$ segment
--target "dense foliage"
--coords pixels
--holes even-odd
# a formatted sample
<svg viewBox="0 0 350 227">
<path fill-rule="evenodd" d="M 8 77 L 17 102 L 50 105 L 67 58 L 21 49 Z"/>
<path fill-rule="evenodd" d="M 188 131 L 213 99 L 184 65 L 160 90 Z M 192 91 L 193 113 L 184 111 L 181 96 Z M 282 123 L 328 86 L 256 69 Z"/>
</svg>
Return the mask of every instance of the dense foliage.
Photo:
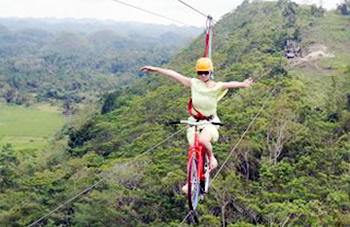
<svg viewBox="0 0 350 227">
<path fill-rule="evenodd" d="M 348 0 L 344 0 L 344 2 L 343 2 L 337 6 L 337 11 L 343 15 L 350 15 L 350 1 Z"/>
<path fill-rule="evenodd" d="M 166 64 L 179 48 L 185 47 L 194 35 L 188 27 L 186 32 L 178 32 L 179 29 L 165 30 L 154 38 L 146 34 L 138 33 L 128 36 L 120 34 L 125 29 L 105 28 L 101 26 L 100 30 L 90 33 L 84 33 L 73 30 L 64 30 L 53 32 L 35 28 L 35 22 L 31 21 L 33 27 L 28 27 L 21 30 L 12 30 L 0 25 L 0 99 L 8 103 L 27 104 L 40 101 L 59 100 L 63 103 L 66 111 L 71 111 L 71 103 L 89 102 L 106 93 L 124 85 L 138 78 L 138 64 Z M 153 29 L 148 29 L 150 35 L 157 30 L 157 26 Z M 140 29 L 146 29 L 149 25 L 139 26 Z M 11 25 L 10 21 L 2 20 L 6 24 Z M 82 25 L 77 21 L 74 28 Z M 194 27 L 193 31 L 199 31 Z"/>
<path fill-rule="evenodd" d="M 239 80 L 252 76 L 256 81 L 253 88 L 230 92 L 219 105 L 219 114 L 226 125 L 220 129 L 221 136 L 215 152 L 221 164 L 265 102 L 266 106 L 223 169 L 200 205 L 198 213 L 200 226 L 350 226 L 349 208 L 350 164 L 350 80 L 349 51 L 345 51 L 350 41 L 349 22 L 346 17 L 328 11 L 324 18 L 309 7 L 301 7 L 287 0 L 277 2 L 244 2 L 234 13 L 226 15 L 215 27 L 215 51 L 213 56 L 217 78 L 222 81 Z M 43 220 L 39 225 L 58 226 L 178 226 L 188 213 L 185 196 L 180 192 L 186 176 L 186 143 L 182 132 L 154 149 L 150 149 L 178 130 L 164 124 L 168 120 L 186 118 L 186 105 L 189 92 L 174 82 L 160 76 L 146 74 L 143 78 L 106 97 L 101 113 L 96 113 L 90 109 L 73 122 L 70 128 L 57 135 L 57 139 L 69 136 L 68 147 L 61 147 L 56 143 L 44 158 L 36 157 L 34 153 L 11 155 L 11 147 L 4 147 L 0 159 L 1 170 L 7 176 L 1 181 L 0 222 L 7 226 L 17 226 L 28 225 L 59 205 L 96 183 L 94 188 Z M 312 53 L 314 44 L 326 44 L 334 52 L 335 58 L 320 59 L 286 60 L 282 53 L 285 39 L 294 39 L 302 43 L 305 55 Z M 168 66 L 188 76 L 194 76 L 193 63 L 203 53 L 204 34 L 174 58 Z"/>
</svg>

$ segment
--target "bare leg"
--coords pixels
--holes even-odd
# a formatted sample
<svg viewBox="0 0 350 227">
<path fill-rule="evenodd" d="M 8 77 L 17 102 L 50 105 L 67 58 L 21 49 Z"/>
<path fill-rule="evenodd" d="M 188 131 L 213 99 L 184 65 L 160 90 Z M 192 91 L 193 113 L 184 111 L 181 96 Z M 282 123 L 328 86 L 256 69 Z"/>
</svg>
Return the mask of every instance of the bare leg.
<svg viewBox="0 0 350 227">
<path fill-rule="evenodd" d="M 210 166 L 211 170 L 213 170 L 218 167 L 218 163 L 216 159 L 213 154 L 212 149 L 211 139 L 212 141 L 212 135 L 204 129 L 200 134 L 199 137 L 199 141 L 205 148 L 207 152 L 208 157 L 210 160 Z"/>
</svg>

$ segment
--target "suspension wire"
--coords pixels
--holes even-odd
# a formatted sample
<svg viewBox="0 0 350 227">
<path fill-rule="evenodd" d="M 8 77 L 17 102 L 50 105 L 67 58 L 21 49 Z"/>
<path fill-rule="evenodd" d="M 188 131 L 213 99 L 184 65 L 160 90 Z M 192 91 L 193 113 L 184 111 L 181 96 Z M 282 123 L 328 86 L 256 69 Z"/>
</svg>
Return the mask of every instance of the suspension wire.
<svg viewBox="0 0 350 227">
<path fill-rule="evenodd" d="M 196 9 L 188 4 L 181 0 L 178 0 L 179 2 L 185 5 L 198 13 L 204 16 L 205 17 L 207 17 L 207 15 Z"/>
<path fill-rule="evenodd" d="M 182 221 L 179 225 L 180 226 L 182 226 L 187 219 L 192 213 L 194 211 L 190 210 L 187 215 Z"/>
<path fill-rule="evenodd" d="M 60 205 L 43 216 L 29 225 L 28 227 L 30 227 L 34 226 L 55 212 L 71 202 L 82 195 L 89 191 L 95 187 L 99 184 L 103 182 L 104 180 L 102 179 L 93 185 L 85 189 L 78 194 L 73 197 L 70 199 L 66 201 Z"/>
<path fill-rule="evenodd" d="M 58 206 L 54 209 L 50 211 L 40 218 L 29 225 L 27 226 L 30 227 L 34 226 L 52 214 L 60 209 L 73 201 L 84 194 L 91 190 L 101 183 L 105 181 L 105 178 L 102 178 L 102 179 L 82 191 L 68 200 L 64 202 Z M 165 139 L 158 143 L 154 146 L 143 152 L 142 153 L 142 154 L 133 159 L 133 162 L 137 160 L 145 155 L 149 152 L 153 150 L 159 146 L 172 138 L 176 135 L 185 130 L 187 128 L 181 128 L 181 129 L 171 135 Z M 108 177 L 112 176 L 115 172 L 116 171 L 113 171 L 106 176 Z"/>
<path fill-rule="evenodd" d="M 172 21 L 176 23 L 182 24 L 186 26 L 193 26 L 188 24 L 175 19 L 170 18 L 166 16 L 160 14 L 147 10 L 141 8 L 130 4 L 128 3 L 123 2 L 119 0 L 110 0 L 127 6 L 128 6 L 150 14 Z"/>
<path fill-rule="evenodd" d="M 203 13 L 195 8 L 191 6 L 185 2 L 181 0 L 178 0 L 179 2 L 190 8 L 203 16 L 207 18 L 211 18 L 212 20 L 212 17 L 208 15 Z M 216 24 L 218 22 L 214 20 L 213 20 Z"/>
<path fill-rule="evenodd" d="M 269 100 L 271 99 L 272 95 L 276 89 L 277 87 L 276 85 L 271 92 L 269 96 L 265 101 L 260 109 L 248 126 L 244 132 L 241 136 L 239 140 L 232 149 L 227 157 L 224 162 L 211 180 L 209 185 L 212 185 L 214 181 L 217 177 L 228 161 L 232 155 L 235 150 L 236 150 L 238 146 L 241 142 L 252 126 L 257 118 L 261 113 L 262 111 L 265 107 Z"/>
</svg>

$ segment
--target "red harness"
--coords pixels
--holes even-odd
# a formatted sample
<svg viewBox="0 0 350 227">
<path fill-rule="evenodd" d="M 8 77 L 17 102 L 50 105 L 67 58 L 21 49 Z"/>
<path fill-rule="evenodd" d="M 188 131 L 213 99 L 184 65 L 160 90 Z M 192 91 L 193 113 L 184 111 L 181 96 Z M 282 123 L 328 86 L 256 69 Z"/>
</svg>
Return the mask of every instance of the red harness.
<svg viewBox="0 0 350 227">
<path fill-rule="evenodd" d="M 202 120 L 212 120 L 214 116 L 212 115 L 208 116 L 204 116 L 202 113 L 195 109 L 193 105 L 192 104 L 192 98 L 190 97 L 188 105 L 188 111 L 189 115 L 196 119 L 197 121 Z M 192 110 L 193 110 L 197 113 L 195 114 L 193 114 Z"/>
</svg>

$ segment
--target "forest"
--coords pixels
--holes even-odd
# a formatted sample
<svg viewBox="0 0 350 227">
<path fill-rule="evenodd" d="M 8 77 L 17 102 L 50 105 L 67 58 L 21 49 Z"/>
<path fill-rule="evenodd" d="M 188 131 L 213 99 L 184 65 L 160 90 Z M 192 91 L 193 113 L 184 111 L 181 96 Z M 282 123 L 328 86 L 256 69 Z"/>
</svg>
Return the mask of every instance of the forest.
<svg viewBox="0 0 350 227">
<path fill-rule="evenodd" d="M 163 64 L 168 63 L 171 57 L 181 48 L 185 47 L 203 29 L 195 28 L 187 28 L 182 31 L 173 26 L 149 25 L 145 24 L 121 24 L 89 22 L 74 20 L 64 21 L 54 20 L 45 22 L 39 19 L 13 19 L 0 19 L 0 98 L 3 102 L 21 105 L 29 105 L 39 102 L 48 102 L 57 103 L 65 108 L 64 112 L 68 113 L 73 112 L 78 103 L 93 103 L 100 99 L 103 95 L 115 90 L 132 81 L 139 78 L 138 69 L 138 64 Z M 147 34 L 141 31 L 148 30 Z"/>
<path fill-rule="evenodd" d="M 232 90 L 219 102 L 218 113 L 224 124 L 214 151 L 220 165 L 227 161 L 198 208 L 199 226 L 223 226 L 234 227 L 269 226 L 350 226 L 350 35 L 350 2 L 346 0 L 333 11 L 326 11 L 323 7 L 299 5 L 289 0 L 270 2 L 245 0 L 235 11 L 224 16 L 214 27 L 215 36 L 213 57 L 216 81 L 241 81 L 250 77 L 256 81 L 251 89 Z M 24 48 L 30 55 L 41 56 L 41 63 L 29 62 L 14 64 L 13 58 L 1 58 L 1 65 L 7 65 L 0 81 L 15 89 L 13 83 L 28 93 L 35 92 L 38 98 L 52 98 L 47 94 L 76 94 L 76 87 L 85 92 L 94 92 L 99 89 L 112 90 L 103 99 L 74 114 L 74 119 L 57 132 L 49 148 L 39 153 L 34 150 L 16 151 L 9 145 L 3 147 L 0 154 L 0 226 L 193 226 L 185 218 L 189 212 L 185 195 L 180 191 L 186 180 L 187 143 L 183 126 L 171 126 L 166 123 L 171 120 L 188 118 L 187 109 L 189 91 L 179 84 L 160 75 L 139 72 L 138 68 L 148 63 L 139 48 L 125 54 L 122 44 L 114 49 L 107 43 L 92 41 L 107 36 L 94 33 L 88 36 L 69 33 L 61 33 L 48 39 L 47 45 L 41 42 L 43 35 Z M 203 32 L 188 46 L 165 61 L 160 41 L 147 40 L 149 48 L 159 47 L 151 57 L 153 65 L 170 68 L 190 77 L 195 77 L 195 62 L 203 53 L 205 35 Z M 286 39 L 300 44 L 302 55 L 287 60 L 284 52 Z M 120 52 L 129 57 L 114 68 L 111 60 L 118 58 Z M 74 72 L 75 78 L 64 84 L 59 81 L 64 78 L 49 75 L 71 76 Z M 17 44 L 8 48 L 7 56 L 16 56 Z M 103 56 L 97 55 L 102 49 L 109 53 Z M 254 119 L 254 123 L 246 134 L 247 127 Z M 245 135 L 235 150 L 233 146 Z M 76 64 L 65 67 L 68 60 Z M 93 70 L 94 77 L 85 77 Z M 44 46 L 39 53 L 36 45 Z M 2 27 L 11 36 L 12 32 Z M 124 42 L 133 42 L 128 37 Z M 116 84 L 123 84 L 116 90 Z M 1 35 L 3 41 L 7 36 Z"/>
</svg>

